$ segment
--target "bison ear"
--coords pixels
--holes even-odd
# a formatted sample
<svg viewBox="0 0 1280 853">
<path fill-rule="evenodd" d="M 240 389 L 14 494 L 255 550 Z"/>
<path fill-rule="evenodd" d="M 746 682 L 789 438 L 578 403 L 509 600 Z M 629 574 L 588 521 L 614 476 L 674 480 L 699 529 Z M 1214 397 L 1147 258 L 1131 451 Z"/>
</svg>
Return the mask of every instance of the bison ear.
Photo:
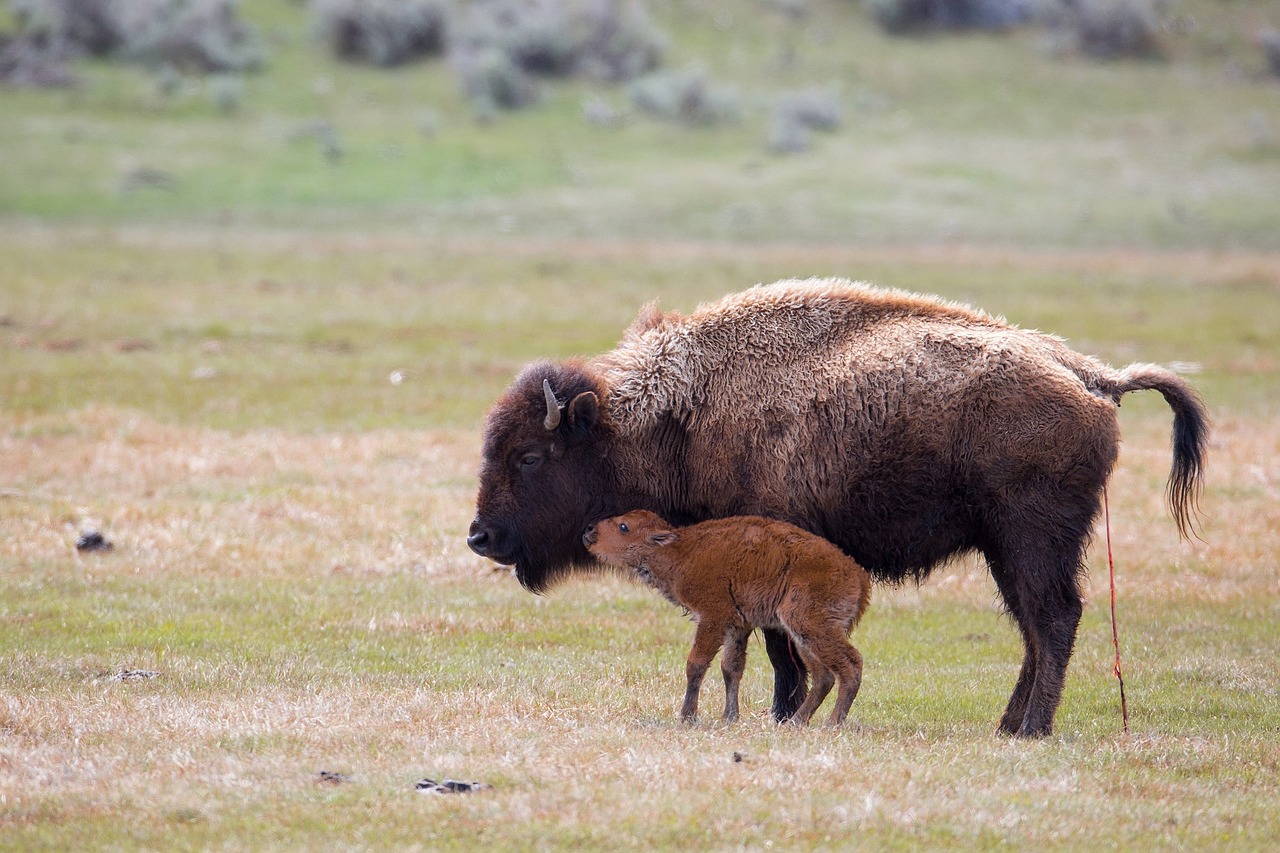
<svg viewBox="0 0 1280 853">
<path fill-rule="evenodd" d="M 677 541 L 678 535 L 673 531 L 663 531 L 651 534 L 648 538 L 649 542 L 654 545 L 663 546 L 671 545 Z"/>
<path fill-rule="evenodd" d="M 571 442 L 575 444 L 585 440 L 590 432 L 599 421 L 599 399 L 594 392 L 587 391 L 579 394 L 566 406 L 568 418 L 568 435 Z"/>
</svg>

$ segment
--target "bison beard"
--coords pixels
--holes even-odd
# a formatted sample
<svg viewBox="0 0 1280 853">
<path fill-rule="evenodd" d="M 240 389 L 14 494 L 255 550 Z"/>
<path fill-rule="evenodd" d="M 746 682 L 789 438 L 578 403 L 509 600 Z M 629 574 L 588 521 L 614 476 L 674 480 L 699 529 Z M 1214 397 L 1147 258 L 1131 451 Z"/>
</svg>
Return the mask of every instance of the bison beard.
<svg viewBox="0 0 1280 853">
<path fill-rule="evenodd" d="M 1082 610 L 1079 584 L 1086 547 L 1118 446 L 1117 404 L 1129 390 L 1159 389 L 1174 412 L 1173 461 L 1168 496 L 1180 534 L 1188 534 L 1200 485 L 1207 414 L 1187 383 L 1165 369 L 1145 364 L 1117 370 L 1070 349 L 1058 338 L 1017 328 L 975 310 L 920 296 L 834 280 L 782 282 L 731 295 L 686 317 L 644 310 L 616 349 L 588 361 L 534 364 L 525 369 L 491 411 L 486 423 L 477 512 L 467 541 L 476 553 L 512 566 L 524 587 L 539 593 L 568 571 L 593 565 L 580 540 L 587 525 L 631 509 L 651 509 L 676 525 L 735 515 L 759 515 L 787 521 L 828 538 L 882 581 L 921 580 L 947 559 L 972 550 L 984 554 L 1005 606 L 1025 641 L 1022 669 L 999 726 L 1007 734 L 1038 737 L 1050 733 Z M 766 631 L 766 646 L 775 671 L 774 716 L 787 719 L 806 695 L 804 673 L 784 634 Z"/>
</svg>

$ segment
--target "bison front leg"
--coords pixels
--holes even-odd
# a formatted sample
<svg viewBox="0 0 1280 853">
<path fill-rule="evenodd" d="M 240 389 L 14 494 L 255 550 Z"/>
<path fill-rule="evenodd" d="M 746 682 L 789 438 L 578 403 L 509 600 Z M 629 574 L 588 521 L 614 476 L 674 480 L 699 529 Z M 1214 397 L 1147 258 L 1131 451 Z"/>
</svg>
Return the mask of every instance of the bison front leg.
<svg viewBox="0 0 1280 853">
<path fill-rule="evenodd" d="M 686 669 L 687 687 L 680 715 L 683 722 L 693 722 L 697 717 L 698 696 L 703 679 L 709 666 L 725 640 L 725 630 L 727 626 L 720 622 L 703 618 L 698 621 L 693 647 L 688 656 Z"/>
</svg>

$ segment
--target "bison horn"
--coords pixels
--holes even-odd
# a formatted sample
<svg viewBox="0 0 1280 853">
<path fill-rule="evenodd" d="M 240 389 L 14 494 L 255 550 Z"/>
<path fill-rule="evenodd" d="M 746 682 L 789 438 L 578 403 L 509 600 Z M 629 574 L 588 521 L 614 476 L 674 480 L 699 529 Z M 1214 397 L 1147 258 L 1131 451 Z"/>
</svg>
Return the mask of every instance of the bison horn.
<svg viewBox="0 0 1280 853">
<path fill-rule="evenodd" d="M 560 405 L 551 387 L 549 380 L 544 379 L 543 389 L 547 407 L 547 413 L 544 423 L 544 427 L 549 431 L 555 430 L 560 424 L 561 416 Z"/>
</svg>

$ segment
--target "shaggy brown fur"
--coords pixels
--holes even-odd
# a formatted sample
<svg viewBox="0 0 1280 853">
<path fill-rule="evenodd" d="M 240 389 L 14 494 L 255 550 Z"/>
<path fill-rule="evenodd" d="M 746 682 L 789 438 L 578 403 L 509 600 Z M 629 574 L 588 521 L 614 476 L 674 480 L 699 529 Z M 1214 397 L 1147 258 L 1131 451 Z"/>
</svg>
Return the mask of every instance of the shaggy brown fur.
<svg viewBox="0 0 1280 853">
<path fill-rule="evenodd" d="M 638 510 L 599 522 L 584 533 L 584 543 L 592 554 L 606 563 L 627 567 L 678 605 L 694 614 L 698 626 L 687 664 L 687 688 L 680 716 L 688 722 L 696 718 L 700 685 L 712 660 L 723 645 L 722 670 L 726 688 L 725 721 L 739 719 L 739 686 L 745 666 L 747 641 L 755 626 L 786 631 L 813 676 L 813 686 L 791 721 L 806 725 L 838 679 L 840 689 L 828 725 L 842 724 L 860 688 L 863 658 L 846 639 L 870 602 L 870 579 L 865 570 L 832 544 L 789 524 L 757 517 L 737 517 L 703 522 L 676 530 L 651 511 Z"/>
<path fill-rule="evenodd" d="M 925 297 L 837 280 L 784 281 L 726 297 L 687 316 L 646 308 L 616 349 L 591 360 L 531 364 L 494 406 L 487 421 L 477 514 L 467 541 L 477 553 L 514 567 L 523 585 L 539 592 L 566 571 L 593 563 L 580 538 L 588 524 L 633 508 L 646 508 L 680 524 L 744 514 L 785 520 L 831 540 L 881 581 L 920 580 L 953 555 L 981 551 L 1025 643 L 1022 670 L 999 727 L 1012 735 L 1039 736 L 1050 733 L 1082 609 L 1078 578 L 1104 485 L 1118 452 L 1118 400 L 1130 390 L 1159 389 L 1174 412 L 1173 465 L 1167 493 L 1180 533 L 1190 530 L 1207 438 L 1207 415 L 1187 382 L 1154 364 L 1117 369 L 1073 351 L 1055 336 L 1020 329 L 973 309 Z M 775 714 L 785 719 L 801 702 L 805 685 L 783 632 L 764 630 L 775 673 Z"/>
</svg>

